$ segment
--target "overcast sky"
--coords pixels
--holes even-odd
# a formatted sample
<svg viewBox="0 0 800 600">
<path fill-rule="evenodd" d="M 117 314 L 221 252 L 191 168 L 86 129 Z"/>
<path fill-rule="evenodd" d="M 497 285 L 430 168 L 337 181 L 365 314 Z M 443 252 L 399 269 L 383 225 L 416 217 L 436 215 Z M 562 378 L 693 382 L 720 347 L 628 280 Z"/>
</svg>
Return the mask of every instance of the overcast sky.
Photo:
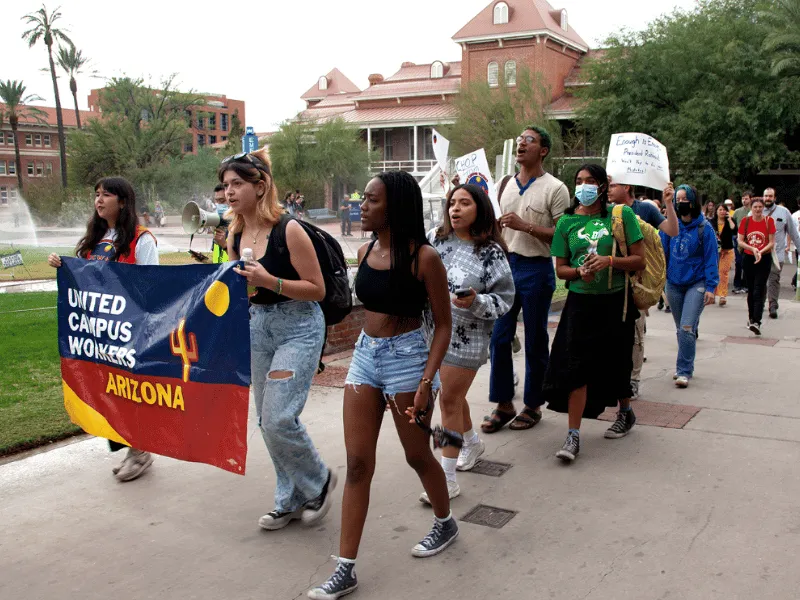
<svg viewBox="0 0 800 600">
<path fill-rule="evenodd" d="M 86 110 L 89 89 L 102 86 L 105 78 L 122 75 L 141 76 L 156 83 L 164 76 L 175 72 L 183 90 L 220 93 L 246 102 L 247 124 L 268 132 L 305 107 L 299 97 L 335 66 L 363 90 L 371 73 L 394 74 L 404 60 L 420 63 L 461 60 L 460 47 L 451 41 L 452 35 L 488 4 L 488 0 L 404 0 L 395 3 L 384 0 L 270 0 L 248 3 L 207 3 L 182 0 L 141 0 L 131 3 L 86 0 L 62 0 L 60 26 L 66 28 L 76 46 L 89 56 L 100 78 L 81 76 L 78 81 L 79 106 Z M 550 0 L 555 9 L 566 8 L 570 24 L 594 48 L 607 36 L 622 29 L 641 29 L 658 16 L 678 8 L 692 8 L 697 0 Z M 50 75 L 39 70 L 48 65 L 44 45 L 29 49 L 20 37 L 26 25 L 18 18 L 41 7 L 39 0 L 19 0 L 3 7 L 3 30 L 0 39 L 0 79 L 24 80 L 29 92 L 44 97 L 43 105 L 55 105 Z M 58 80 L 63 107 L 74 107 L 67 80 Z M 47 8 L 54 9 L 59 3 L 50 1 Z"/>
</svg>

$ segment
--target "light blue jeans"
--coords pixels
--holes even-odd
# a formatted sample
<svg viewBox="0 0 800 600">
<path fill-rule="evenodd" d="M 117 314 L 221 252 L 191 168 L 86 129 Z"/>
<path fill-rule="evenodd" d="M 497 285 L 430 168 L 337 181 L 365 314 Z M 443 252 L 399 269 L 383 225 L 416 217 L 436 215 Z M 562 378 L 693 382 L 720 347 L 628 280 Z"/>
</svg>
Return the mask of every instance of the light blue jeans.
<svg viewBox="0 0 800 600">
<path fill-rule="evenodd" d="M 676 368 L 676 375 L 689 378 L 693 376 L 696 349 L 697 331 L 701 314 L 704 307 L 705 284 L 703 280 L 687 286 L 678 286 L 667 282 L 665 289 L 677 331 L 678 349 Z"/>
<path fill-rule="evenodd" d="M 253 305 L 250 309 L 251 366 L 253 395 L 260 428 L 276 472 L 275 509 L 281 512 L 294 512 L 321 494 L 329 473 L 299 418 L 307 399 L 313 377 L 316 372 L 323 344 L 325 327 L 324 317 L 318 303 L 290 301 L 271 305 Z M 287 378 L 275 379 L 268 377 L 272 371 L 287 371 L 293 374 Z"/>
</svg>

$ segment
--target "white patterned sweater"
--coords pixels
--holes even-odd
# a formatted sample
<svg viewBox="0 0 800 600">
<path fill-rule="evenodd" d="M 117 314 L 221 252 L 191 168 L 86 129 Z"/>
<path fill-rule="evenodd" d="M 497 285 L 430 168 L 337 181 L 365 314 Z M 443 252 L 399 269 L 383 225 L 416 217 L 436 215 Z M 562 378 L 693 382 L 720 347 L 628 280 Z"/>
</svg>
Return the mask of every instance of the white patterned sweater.
<svg viewBox="0 0 800 600">
<path fill-rule="evenodd" d="M 489 344 L 495 320 L 510 310 L 515 298 L 515 289 L 511 270 L 505 253 L 497 243 L 490 242 L 476 252 L 474 242 L 459 239 L 454 233 L 443 239 L 436 239 L 435 230 L 428 233 L 428 239 L 440 255 L 447 271 L 448 285 L 451 295 L 457 290 L 474 289 L 477 295 L 469 309 L 458 308 L 451 303 L 452 315 L 452 334 L 445 363 L 472 368 L 477 368 L 487 361 Z"/>
</svg>

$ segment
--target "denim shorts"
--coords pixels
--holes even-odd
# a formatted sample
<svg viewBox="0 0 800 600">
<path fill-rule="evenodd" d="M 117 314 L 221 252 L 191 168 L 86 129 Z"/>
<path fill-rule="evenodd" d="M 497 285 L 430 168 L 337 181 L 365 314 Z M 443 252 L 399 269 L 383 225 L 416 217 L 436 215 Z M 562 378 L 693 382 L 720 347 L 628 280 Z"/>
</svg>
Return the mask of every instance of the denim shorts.
<svg viewBox="0 0 800 600">
<path fill-rule="evenodd" d="M 392 400 L 396 394 L 416 392 L 422 379 L 428 358 L 428 347 L 421 328 L 401 335 L 385 338 L 374 338 L 362 331 L 357 341 L 345 385 L 365 385 L 381 390 L 388 400 Z M 438 372 L 434 378 L 433 389 L 437 391 L 440 387 Z"/>
</svg>

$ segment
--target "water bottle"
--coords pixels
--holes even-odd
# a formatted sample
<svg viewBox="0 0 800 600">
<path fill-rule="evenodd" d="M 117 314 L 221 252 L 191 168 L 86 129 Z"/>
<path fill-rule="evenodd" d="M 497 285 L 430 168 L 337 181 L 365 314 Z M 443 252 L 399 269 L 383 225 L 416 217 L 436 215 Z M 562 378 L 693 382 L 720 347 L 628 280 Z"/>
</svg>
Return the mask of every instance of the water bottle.
<svg viewBox="0 0 800 600">
<path fill-rule="evenodd" d="M 589 247 L 587 251 L 587 257 L 593 255 L 597 255 L 598 253 L 597 248 L 598 244 L 598 240 L 589 240 Z M 594 276 L 594 282 L 598 281 L 599 276 L 599 272 L 596 272 Z"/>
<path fill-rule="evenodd" d="M 250 264 L 254 263 L 253 250 L 250 248 L 244 248 L 242 251 L 241 257 L 243 264 Z M 247 293 L 248 297 L 253 297 L 257 292 L 256 287 L 248 284 L 247 289 Z"/>
</svg>

